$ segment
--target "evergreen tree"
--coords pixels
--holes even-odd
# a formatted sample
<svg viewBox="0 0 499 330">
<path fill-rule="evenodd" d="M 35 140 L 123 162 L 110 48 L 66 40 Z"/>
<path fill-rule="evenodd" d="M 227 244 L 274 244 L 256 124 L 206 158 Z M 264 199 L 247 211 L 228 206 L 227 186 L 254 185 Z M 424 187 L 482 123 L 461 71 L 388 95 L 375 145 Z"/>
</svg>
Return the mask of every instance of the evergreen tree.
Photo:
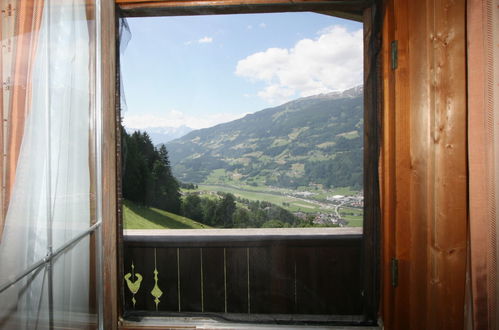
<svg viewBox="0 0 499 330">
<path fill-rule="evenodd" d="M 229 193 L 223 197 L 223 198 L 219 204 L 219 211 L 220 217 L 219 219 L 220 225 L 226 228 L 232 228 L 234 225 L 234 221 L 233 216 L 236 209 L 235 196 Z"/>
<path fill-rule="evenodd" d="M 188 194 L 185 198 L 183 204 L 182 203 L 183 210 L 183 214 L 184 216 L 199 222 L 205 223 L 205 220 L 203 216 L 202 202 L 200 197 L 196 194 Z"/>
<path fill-rule="evenodd" d="M 163 145 L 158 148 L 154 147 L 148 133 L 137 131 L 130 135 L 123 130 L 123 149 L 127 153 L 122 153 L 123 171 L 123 197 L 134 202 L 144 205 L 156 207 L 171 212 L 179 214 L 181 210 L 181 197 L 178 181 L 173 177 L 166 147 Z"/>
<path fill-rule="evenodd" d="M 220 221 L 219 218 L 219 214 L 217 204 L 217 202 L 208 198 L 203 198 L 202 201 L 201 206 L 202 206 L 204 223 L 211 226 L 219 226 Z"/>
</svg>

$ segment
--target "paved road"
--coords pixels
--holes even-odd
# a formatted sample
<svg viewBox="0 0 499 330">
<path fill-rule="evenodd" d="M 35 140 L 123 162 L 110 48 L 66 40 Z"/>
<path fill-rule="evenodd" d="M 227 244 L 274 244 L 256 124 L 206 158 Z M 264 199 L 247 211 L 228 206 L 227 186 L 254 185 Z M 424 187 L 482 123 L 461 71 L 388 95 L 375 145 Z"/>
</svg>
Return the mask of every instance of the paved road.
<svg viewBox="0 0 499 330">
<path fill-rule="evenodd" d="M 335 213 L 337 218 L 340 219 L 341 219 L 341 216 L 339 212 L 339 208 L 345 204 L 345 202 L 341 202 L 340 204 L 336 205 L 334 211 Z"/>
</svg>

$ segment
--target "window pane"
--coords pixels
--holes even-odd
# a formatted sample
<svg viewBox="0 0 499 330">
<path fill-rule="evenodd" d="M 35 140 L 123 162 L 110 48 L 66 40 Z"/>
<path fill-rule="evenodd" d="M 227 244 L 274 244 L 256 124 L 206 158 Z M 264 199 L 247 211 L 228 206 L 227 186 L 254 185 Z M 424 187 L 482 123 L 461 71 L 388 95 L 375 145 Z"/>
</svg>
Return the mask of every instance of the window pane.
<svg viewBox="0 0 499 330">
<path fill-rule="evenodd" d="M 217 313 L 225 319 L 234 321 L 287 322 L 323 321 L 358 322 L 363 311 L 361 254 L 363 215 L 363 144 L 364 136 L 363 85 L 363 32 L 361 24 L 314 13 L 273 13 L 228 15 L 130 18 L 123 22 L 121 31 L 122 117 L 122 183 L 124 234 L 124 307 L 127 315 L 174 315 L 179 312 L 194 316 L 198 313 Z"/>
<path fill-rule="evenodd" d="M 122 31 L 122 45 L 121 68 L 123 84 L 123 169 L 124 229 L 274 228 L 305 227 L 362 227 L 363 219 L 363 33 L 362 24 L 315 13 L 278 13 L 274 14 L 255 14 L 130 18 Z"/>
<path fill-rule="evenodd" d="M 46 267 L 40 267 L 16 284 L 0 294 L 0 328 L 5 329 L 25 329 L 48 328 L 49 322 L 48 285 L 48 272 Z"/>
<path fill-rule="evenodd" d="M 98 295 L 96 281 L 95 267 L 90 259 L 89 252 L 91 244 L 91 239 L 87 236 L 69 250 L 56 258 L 53 267 L 53 280 L 54 324 L 64 328 L 72 326 L 79 329 L 96 328 L 97 322 L 97 309 L 96 298 Z"/>
</svg>

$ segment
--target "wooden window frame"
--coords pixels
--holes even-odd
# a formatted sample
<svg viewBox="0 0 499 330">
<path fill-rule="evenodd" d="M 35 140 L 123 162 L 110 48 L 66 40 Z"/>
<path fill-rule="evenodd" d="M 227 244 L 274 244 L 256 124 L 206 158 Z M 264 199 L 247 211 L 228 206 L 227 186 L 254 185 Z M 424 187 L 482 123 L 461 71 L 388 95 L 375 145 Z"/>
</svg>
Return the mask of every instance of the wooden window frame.
<svg viewBox="0 0 499 330">
<path fill-rule="evenodd" d="M 365 120 L 364 139 L 364 187 L 370 187 L 364 190 L 364 217 L 363 262 L 364 308 L 363 315 L 365 324 L 377 324 L 380 293 L 380 200 L 378 167 L 381 141 L 381 111 L 382 107 L 381 60 L 381 3 L 377 0 L 352 0 L 348 1 L 332 0 L 307 1 L 263 0 L 231 0 L 169 1 L 115 0 L 102 0 L 100 13 L 103 28 L 101 33 L 103 130 L 103 211 L 103 286 L 104 306 L 103 325 L 105 329 L 117 329 L 121 323 L 122 309 L 120 296 L 123 284 L 121 280 L 122 258 L 120 246 L 122 245 L 122 232 L 118 203 L 119 172 L 116 165 L 120 163 L 120 146 L 119 87 L 119 79 L 117 67 L 119 54 L 116 50 L 118 38 L 117 10 L 127 17 L 201 14 L 287 12 L 311 11 L 364 22 L 364 116 Z"/>
</svg>

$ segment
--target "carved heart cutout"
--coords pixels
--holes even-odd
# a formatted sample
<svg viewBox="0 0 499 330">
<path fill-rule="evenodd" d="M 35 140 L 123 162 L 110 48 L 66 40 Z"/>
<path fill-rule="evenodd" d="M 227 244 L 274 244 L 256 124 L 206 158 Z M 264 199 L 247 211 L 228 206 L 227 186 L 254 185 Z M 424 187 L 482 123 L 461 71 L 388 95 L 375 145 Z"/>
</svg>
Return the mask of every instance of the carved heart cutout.
<svg viewBox="0 0 499 330">
<path fill-rule="evenodd" d="M 127 285 L 130 291 L 135 295 L 138 291 L 140 288 L 141 283 L 143 278 L 141 274 L 137 273 L 135 273 L 135 277 L 137 278 L 133 283 L 131 280 L 131 273 L 127 273 L 124 277 L 127 283 Z"/>
</svg>

